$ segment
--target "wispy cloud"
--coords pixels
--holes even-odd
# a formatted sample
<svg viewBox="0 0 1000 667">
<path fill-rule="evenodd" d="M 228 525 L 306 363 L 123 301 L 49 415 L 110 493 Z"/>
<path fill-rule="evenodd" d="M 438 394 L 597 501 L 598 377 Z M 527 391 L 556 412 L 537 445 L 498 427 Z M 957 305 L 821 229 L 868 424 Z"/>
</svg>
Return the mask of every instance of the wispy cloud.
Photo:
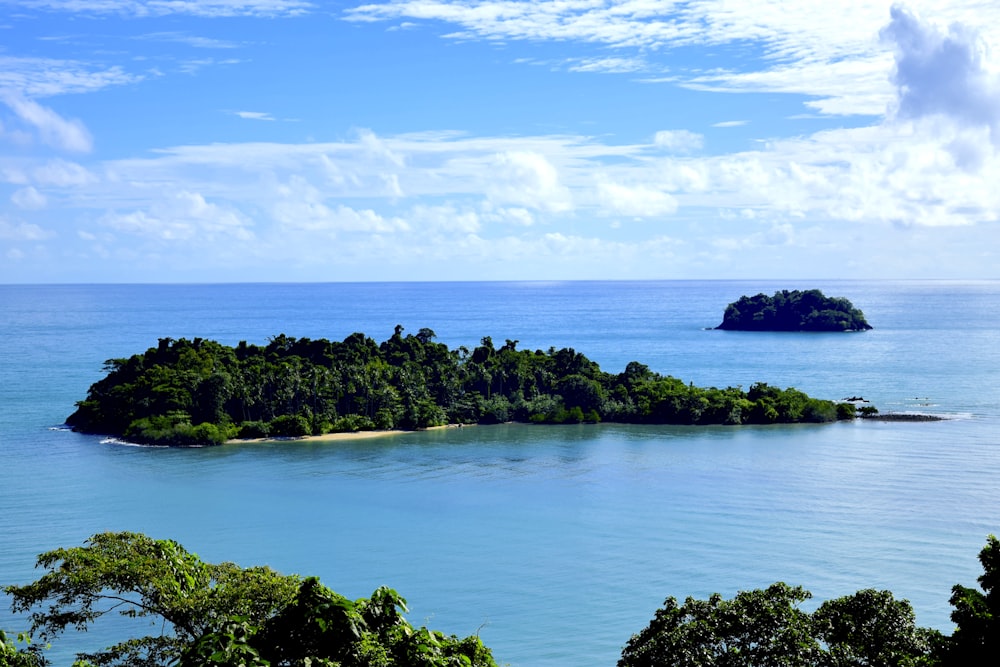
<svg viewBox="0 0 1000 667">
<path fill-rule="evenodd" d="M 68 12 L 82 14 L 114 14 L 138 17 L 160 16 L 176 14 L 211 17 L 258 16 L 292 16 L 306 13 L 315 7 L 314 3 L 301 0 L 0 0 L 0 4 L 13 5 L 23 8 L 57 12 Z"/>
<path fill-rule="evenodd" d="M 721 128 L 739 127 L 742 126 L 747 125 L 749 121 L 745 120 L 732 120 L 728 121 L 723 121 L 712 124 L 712 127 Z"/>
<path fill-rule="evenodd" d="M 212 58 L 202 58 L 196 59 L 183 60 L 178 65 L 178 69 L 182 72 L 188 74 L 194 74 L 207 67 L 223 66 L 228 65 L 234 65 L 238 64 L 242 61 L 237 58 L 218 59 Z"/>
<path fill-rule="evenodd" d="M 249 120 L 270 121 L 274 121 L 276 120 L 270 113 L 253 111 L 236 111 L 232 113 L 240 118 Z"/>
<path fill-rule="evenodd" d="M 239 48 L 241 44 L 228 40 L 198 36 L 182 32 L 156 32 L 134 37 L 133 39 L 147 41 L 152 41 L 184 44 L 196 48 L 219 49 L 230 49 Z"/>
<path fill-rule="evenodd" d="M 850 4 L 849 10 L 841 3 L 818 3 L 801 0 L 779 3 L 757 0 L 736 3 L 717 0 L 679 3 L 648 0 L 566 0 L 562 2 L 506 2 L 502 0 L 403 0 L 395 2 L 365 4 L 346 10 L 344 17 L 350 21 L 380 21 L 439 22 L 458 26 L 458 30 L 447 34 L 449 38 L 599 44 L 622 52 L 595 60 L 630 62 L 640 54 L 650 62 L 679 47 L 753 44 L 764 57 L 745 61 L 741 68 L 709 72 L 685 71 L 672 62 L 670 82 L 700 89 L 730 92 L 778 92 L 810 96 L 807 106 L 827 115 L 882 115 L 893 93 L 886 76 L 892 64 L 891 47 L 879 39 L 879 30 L 884 26 L 893 5 L 891 0 Z M 917 10 L 925 8 L 943 21 L 959 21 L 972 15 L 992 32 L 984 40 L 1000 44 L 1000 5 L 976 0 L 936 3 L 926 0 L 913 0 L 910 4 Z"/>
<path fill-rule="evenodd" d="M 0 102 L 6 105 L 23 124 L 36 132 L 42 143 L 58 149 L 74 152 L 89 152 L 92 148 L 92 138 L 81 121 L 73 119 L 65 119 L 52 109 L 12 93 L 0 91 Z"/>
<path fill-rule="evenodd" d="M 0 90 L 7 91 L 33 98 L 47 97 L 66 94 L 89 93 L 109 87 L 134 83 L 141 80 L 142 76 L 127 73 L 119 66 L 106 66 L 74 60 L 47 58 L 6 56 L 0 55 Z"/>
<path fill-rule="evenodd" d="M 609 57 L 597 57 L 593 58 L 578 58 L 567 61 L 567 70 L 575 72 L 608 73 L 625 73 L 640 72 L 648 69 L 649 65 L 643 58 Z"/>
</svg>

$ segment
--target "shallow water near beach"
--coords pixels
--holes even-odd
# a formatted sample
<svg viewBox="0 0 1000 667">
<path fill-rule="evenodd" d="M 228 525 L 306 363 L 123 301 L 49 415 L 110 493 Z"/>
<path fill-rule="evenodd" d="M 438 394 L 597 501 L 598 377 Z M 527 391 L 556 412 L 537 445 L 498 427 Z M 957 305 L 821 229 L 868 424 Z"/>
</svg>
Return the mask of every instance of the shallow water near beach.
<svg viewBox="0 0 1000 667">
<path fill-rule="evenodd" d="M 52 547 L 76 545 L 99 530 L 132 530 L 175 539 L 204 558 L 314 575 L 348 597 L 366 596 L 385 583 L 410 600 L 410 621 L 460 636 L 478 632 L 501 665 L 613 665 L 629 636 L 643 628 L 665 597 L 708 596 L 785 581 L 813 591 L 811 605 L 867 587 L 886 588 L 914 603 L 918 623 L 950 631 L 948 597 L 955 582 L 973 586 L 980 571 L 976 556 L 988 533 L 1000 531 L 1000 382 L 1000 282 L 665 282 L 68 286 L 0 286 L 0 456 L 4 466 L 0 484 L 0 585 L 31 581 L 35 555 Z M 132 447 L 56 429 L 102 373 L 103 360 L 139 352 L 167 336 L 264 343 L 272 335 L 340 339 L 358 330 L 382 342 L 400 323 L 410 332 L 429 326 L 448 345 L 475 347 L 481 337 L 518 340 L 518 348 L 572 347 L 616 373 L 633 359 L 697 385 L 743 385 L 762 381 L 833 399 L 861 395 L 883 410 L 947 415 L 944 421 L 761 427 L 534 426 L 520 425 L 447 429 L 353 441 L 261 443 L 191 450 Z M 876 329 L 858 334 L 757 334 L 714 331 L 726 304 L 744 294 L 814 288 L 851 299 Z M 57 664 L 68 664 L 73 650 L 110 641 L 117 627 L 60 639 L 50 653 Z M 0 628 L 23 628 L 0 599 Z"/>
</svg>

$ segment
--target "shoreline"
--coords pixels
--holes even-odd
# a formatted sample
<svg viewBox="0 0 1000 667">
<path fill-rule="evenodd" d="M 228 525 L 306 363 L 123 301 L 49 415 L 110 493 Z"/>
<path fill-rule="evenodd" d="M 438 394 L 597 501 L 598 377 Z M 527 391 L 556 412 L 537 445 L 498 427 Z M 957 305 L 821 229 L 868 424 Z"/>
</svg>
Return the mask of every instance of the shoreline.
<svg viewBox="0 0 1000 667">
<path fill-rule="evenodd" d="M 402 429 L 361 431 L 351 432 L 336 432 L 317 435 L 290 437 L 268 437 L 248 439 L 237 438 L 228 440 L 223 445 L 240 444 L 273 443 L 295 443 L 328 442 L 358 440 L 395 436 L 404 434 L 443 429 L 466 427 L 473 425 L 464 425 L 450 424 L 448 425 L 438 426 L 414 430 L 400 430 Z"/>
</svg>

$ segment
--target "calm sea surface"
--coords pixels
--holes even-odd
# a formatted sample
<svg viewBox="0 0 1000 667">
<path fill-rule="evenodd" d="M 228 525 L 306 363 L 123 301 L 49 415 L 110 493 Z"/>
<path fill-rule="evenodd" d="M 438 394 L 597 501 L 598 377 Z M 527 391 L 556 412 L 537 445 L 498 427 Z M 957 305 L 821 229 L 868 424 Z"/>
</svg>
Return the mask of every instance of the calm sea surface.
<svg viewBox="0 0 1000 667">
<path fill-rule="evenodd" d="M 391 585 L 410 601 L 410 621 L 460 636 L 478 632 L 499 662 L 517 666 L 612 666 L 630 635 L 644 627 L 665 597 L 725 595 L 779 581 L 806 586 L 819 601 L 869 587 L 886 588 L 914 603 L 919 624 L 951 631 L 948 600 L 952 584 L 974 585 L 980 570 L 976 557 L 988 534 L 1000 530 L 1000 282 L 688 282 L 643 282 L 70 286 L 0 286 L 0 585 L 35 579 L 34 558 L 42 550 L 79 544 L 97 531 L 130 530 L 175 539 L 204 558 L 320 576 L 325 584 L 350 597 L 368 596 L 379 584 Z M 474 347 L 483 336 L 518 340 L 520 349 L 572 347 L 616 373 L 633 359 L 697 385 L 745 386 L 760 380 L 832 400 L 860 394 L 885 411 L 933 412 L 953 418 L 935 423 L 865 423 L 785 427 L 496 426 L 445 430 L 333 444 L 281 443 L 182 451 L 133 447 L 57 430 L 109 358 L 129 356 L 168 336 L 263 343 L 272 335 L 341 339 L 357 330 L 384 341 L 400 323 L 411 333 L 428 326 L 448 345 Z M 876 328 L 860 334 L 763 334 L 714 331 L 726 304 L 744 294 L 814 288 L 850 299 Z M 75 649 L 108 642 L 116 628 L 61 639 L 50 655 L 62 665 Z M 0 628 L 23 629 L 0 597 Z"/>
</svg>

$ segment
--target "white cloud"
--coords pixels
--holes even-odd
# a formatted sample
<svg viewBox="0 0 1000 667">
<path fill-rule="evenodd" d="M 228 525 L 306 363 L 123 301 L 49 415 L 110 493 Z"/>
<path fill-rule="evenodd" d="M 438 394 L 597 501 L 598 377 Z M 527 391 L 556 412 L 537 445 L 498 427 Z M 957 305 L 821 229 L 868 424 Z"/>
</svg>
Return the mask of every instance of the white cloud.
<svg viewBox="0 0 1000 667">
<path fill-rule="evenodd" d="M 275 119 L 271 114 L 266 112 L 244 111 L 235 111 L 234 114 L 243 119 L 269 121 L 274 121 Z"/>
<path fill-rule="evenodd" d="M 181 32 L 156 32 L 135 37 L 134 39 L 141 40 L 155 41 L 185 44 L 197 48 L 226 49 L 238 48 L 240 44 L 231 41 L 197 36 Z"/>
<path fill-rule="evenodd" d="M 747 125 L 749 121 L 745 120 L 731 120 L 729 121 L 725 121 L 719 122 L 712 124 L 712 127 L 721 128 L 738 127 L 742 126 Z"/>
<path fill-rule="evenodd" d="M 387 233 L 409 230 L 408 224 L 404 220 L 397 218 L 386 218 L 370 209 L 359 210 L 342 204 L 328 202 L 329 198 L 304 178 L 296 175 L 291 177 L 288 183 L 277 186 L 277 193 L 280 197 L 273 205 L 271 211 L 273 218 L 285 229 L 298 232 L 323 232 L 333 234 L 340 232 Z"/>
<path fill-rule="evenodd" d="M 274 205 L 273 214 L 275 219 L 281 223 L 284 229 L 291 231 L 322 232 L 333 234 L 340 232 L 387 233 L 405 230 L 409 227 L 406 222 L 398 218 L 388 219 L 370 209 L 359 210 L 340 204 L 329 207 L 325 204 L 296 201 L 283 201 Z"/>
<path fill-rule="evenodd" d="M 805 106 L 827 115 L 850 115 L 857 114 L 881 116 L 893 95 L 886 75 L 892 59 L 888 54 L 878 54 L 870 57 L 845 59 L 831 62 L 827 60 L 797 61 L 765 69 L 742 72 L 730 71 L 719 71 L 693 76 L 677 82 L 680 86 L 697 90 L 728 93 L 767 92 L 809 95 L 814 98 L 804 101 Z"/>
<path fill-rule="evenodd" d="M 662 215 L 691 216 L 724 208 L 873 223 L 887 222 L 920 225 L 966 224 L 993 220 L 1000 211 L 1000 190 L 991 186 L 999 166 L 988 141 L 978 140 L 972 129 L 943 129 L 910 123 L 822 132 L 800 138 L 770 142 L 757 150 L 718 156 L 648 158 L 649 145 L 612 145 L 577 136 L 498 138 L 437 134 L 380 137 L 375 143 L 395 159 L 379 158 L 360 140 L 338 144 L 226 144 L 182 147 L 163 151 L 157 158 L 109 163 L 105 169 L 115 177 L 116 188 L 129 187 L 127 198 L 154 198 L 162 181 L 212 194 L 213 200 L 241 209 L 270 211 L 275 220 L 321 229 L 401 230 L 408 213 L 399 207 L 430 206 L 430 198 L 448 198 L 457 212 L 479 209 L 481 221 L 530 226 L 543 222 L 553 224 L 568 213 L 580 216 L 592 203 L 619 215 Z M 975 173 L 958 164 L 952 154 L 958 145 L 979 156 Z M 392 165 L 400 190 L 387 186 L 385 168 Z M 260 187 L 271 175 L 280 175 L 282 186 Z M 366 217 L 353 215 L 359 210 L 372 212 Z M 350 202 L 364 199 L 362 207 Z"/>
<path fill-rule="evenodd" d="M 987 47 L 979 32 L 960 24 L 954 24 L 945 29 L 923 20 L 913 13 L 901 7 L 893 7 L 891 21 L 881 34 L 895 49 L 895 69 L 891 78 L 899 91 L 894 110 L 897 118 L 910 120 L 939 115 L 947 117 L 964 126 L 984 126 L 990 129 L 994 142 L 1000 144 L 1000 76 L 987 65 Z"/>
<path fill-rule="evenodd" d="M 92 148 L 92 140 L 85 126 L 78 120 L 67 120 L 49 108 L 14 94 L 0 92 L 0 99 L 21 121 L 35 130 L 42 142 L 54 148 L 75 152 L 89 152 Z"/>
<path fill-rule="evenodd" d="M 55 159 L 42 164 L 31 170 L 31 176 L 36 183 L 42 185 L 50 185 L 62 187 L 68 187 L 89 185 L 98 182 L 97 176 L 85 167 L 77 163 L 61 159 Z"/>
<path fill-rule="evenodd" d="M 679 47 L 752 44 L 764 57 L 744 60 L 743 69 L 708 72 L 678 69 L 673 60 L 669 83 L 710 90 L 734 92 L 777 92 L 809 96 L 807 106 L 826 115 L 881 115 L 893 92 L 885 76 L 892 62 L 890 48 L 878 38 L 893 6 L 892 0 L 847 0 L 822 4 L 808 0 L 790 0 L 786 2 L 709 0 L 682 2 L 646 0 L 563 0 L 559 2 L 508 2 L 504 0 L 402 0 L 394 2 L 366 4 L 347 10 L 345 18 L 351 21 L 438 21 L 457 26 L 457 30 L 446 34 L 450 39 L 513 40 L 598 44 L 617 52 L 592 62 L 621 60 L 620 71 L 639 71 L 630 65 L 639 55 L 653 69 L 658 55 Z M 1000 4 L 978 0 L 954 0 L 945 4 L 931 0 L 911 0 L 914 10 L 934 14 L 949 22 L 974 20 L 990 33 L 983 36 L 985 42 L 1000 42 Z"/>
<path fill-rule="evenodd" d="M 598 187 L 598 195 L 600 202 L 614 213 L 627 216 L 642 217 L 665 216 L 676 212 L 678 204 L 676 199 L 672 195 L 657 188 L 646 185 L 639 185 L 627 186 L 610 182 L 599 182 Z"/>
<path fill-rule="evenodd" d="M 221 239 L 252 240 L 255 236 L 249 228 L 249 224 L 240 213 L 230 208 L 209 202 L 198 192 L 180 191 L 172 197 L 157 201 L 146 209 L 140 209 L 125 213 L 112 212 L 104 215 L 99 222 L 115 230 L 162 242 L 213 241 Z"/>
<path fill-rule="evenodd" d="M 0 239 L 17 242 L 34 241 L 40 241 L 52 238 L 55 234 L 34 224 L 21 222 L 17 223 L 13 223 L 0 217 Z"/>
<path fill-rule="evenodd" d="M 139 17 L 159 16 L 182 14 L 206 17 L 267 16 L 293 16 L 305 13 L 314 7 L 313 3 L 300 0 L 3 0 L 3 4 L 15 4 L 21 7 L 40 10 L 89 14 L 116 14 Z"/>
<path fill-rule="evenodd" d="M 417 233 L 450 233 L 469 234 L 478 232 L 481 227 L 480 217 L 475 210 L 459 209 L 452 205 L 429 206 L 425 205 L 416 205 L 407 213 L 408 228 Z"/>
<path fill-rule="evenodd" d="M 654 138 L 654 144 L 658 147 L 668 151 L 684 153 L 702 149 L 704 139 L 702 135 L 686 130 L 663 130 L 655 133 Z"/>
<path fill-rule="evenodd" d="M 48 202 L 45 197 L 33 187 L 29 186 L 15 191 L 11 197 L 11 201 L 20 208 L 28 210 L 36 210 L 44 208 Z"/>
<path fill-rule="evenodd" d="M 62 94 L 94 92 L 111 86 L 123 85 L 140 81 L 143 77 L 125 73 L 120 66 L 105 67 L 73 60 L 31 57 L 19 57 L 0 55 L 0 92 L 31 98 L 49 97 Z"/>
<path fill-rule="evenodd" d="M 242 60 L 235 58 L 222 59 L 208 58 L 202 58 L 200 59 L 192 59 L 181 61 L 178 66 L 179 71 L 188 74 L 195 74 L 204 68 L 222 65 L 232 65 L 239 64 Z"/>
<path fill-rule="evenodd" d="M 510 203 L 532 208 L 558 212 L 568 211 L 572 207 L 570 191 L 560 183 L 558 170 L 545 156 L 537 152 L 512 150 L 497 154 L 492 162 L 495 172 L 494 181 L 489 187 L 488 192 L 490 199 L 498 203 Z"/>
<path fill-rule="evenodd" d="M 579 58 L 568 61 L 567 70 L 574 72 L 605 73 L 629 73 L 647 70 L 648 64 L 641 58 L 607 57 L 600 58 Z"/>
<path fill-rule="evenodd" d="M 508 225 L 512 225 L 522 227 L 530 227 L 534 225 L 536 221 L 534 216 L 531 211 L 521 207 L 496 207 L 488 200 L 484 200 L 481 205 L 482 218 L 488 221 Z"/>
</svg>

